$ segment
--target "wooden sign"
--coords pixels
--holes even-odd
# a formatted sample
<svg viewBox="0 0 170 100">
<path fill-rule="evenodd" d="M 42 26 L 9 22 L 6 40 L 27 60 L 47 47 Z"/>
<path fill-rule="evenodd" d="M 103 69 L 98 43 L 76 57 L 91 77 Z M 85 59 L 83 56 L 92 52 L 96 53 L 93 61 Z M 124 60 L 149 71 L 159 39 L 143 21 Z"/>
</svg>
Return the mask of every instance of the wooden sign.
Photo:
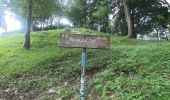
<svg viewBox="0 0 170 100">
<path fill-rule="evenodd" d="M 82 48 L 102 48 L 109 49 L 110 47 L 110 38 L 107 36 L 91 35 L 74 34 L 71 34 L 61 33 L 59 39 L 59 46 L 63 47 L 67 47 Z"/>
</svg>

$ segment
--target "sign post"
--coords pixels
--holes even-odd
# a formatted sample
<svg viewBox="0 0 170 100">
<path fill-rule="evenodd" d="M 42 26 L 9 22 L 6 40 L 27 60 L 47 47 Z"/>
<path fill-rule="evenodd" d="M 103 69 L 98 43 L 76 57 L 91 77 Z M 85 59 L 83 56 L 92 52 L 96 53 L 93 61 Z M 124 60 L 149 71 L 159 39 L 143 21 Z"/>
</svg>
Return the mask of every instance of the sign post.
<svg viewBox="0 0 170 100">
<path fill-rule="evenodd" d="M 86 48 L 99 49 L 109 49 L 110 47 L 110 38 L 107 36 L 91 35 L 74 34 L 70 34 L 62 33 L 61 35 L 60 33 L 59 41 L 59 45 L 60 47 L 75 48 L 82 48 L 82 57 L 81 68 L 80 85 L 80 100 L 85 100 L 85 68 L 86 52 Z"/>
<path fill-rule="evenodd" d="M 85 100 L 85 91 L 84 93 L 85 89 L 85 62 L 86 52 L 86 48 L 83 48 L 82 51 L 82 57 L 81 68 L 81 72 L 80 85 L 80 100 Z"/>
</svg>

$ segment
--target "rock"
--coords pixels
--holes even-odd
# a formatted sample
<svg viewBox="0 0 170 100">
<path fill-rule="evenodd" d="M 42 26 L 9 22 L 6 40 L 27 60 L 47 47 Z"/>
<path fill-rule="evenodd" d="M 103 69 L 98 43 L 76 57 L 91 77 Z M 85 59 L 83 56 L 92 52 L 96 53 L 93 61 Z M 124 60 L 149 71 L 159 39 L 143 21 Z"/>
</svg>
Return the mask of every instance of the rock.
<svg viewBox="0 0 170 100">
<path fill-rule="evenodd" d="M 4 91 L 7 93 L 11 90 L 9 88 Z"/>
<path fill-rule="evenodd" d="M 22 100 L 24 99 L 24 96 L 20 96 L 19 99 Z"/>
<path fill-rule="evenodd" d="M 66 82 L 64 82 L 64 86 L 68 86 L 68 83 Z"/>
<path fill-rule="evenodd" d="M 51 94 L 53 93 L 55 93 L 58 92 L 54 89 L 51 89 L 47 92 Z"/>
</svg>

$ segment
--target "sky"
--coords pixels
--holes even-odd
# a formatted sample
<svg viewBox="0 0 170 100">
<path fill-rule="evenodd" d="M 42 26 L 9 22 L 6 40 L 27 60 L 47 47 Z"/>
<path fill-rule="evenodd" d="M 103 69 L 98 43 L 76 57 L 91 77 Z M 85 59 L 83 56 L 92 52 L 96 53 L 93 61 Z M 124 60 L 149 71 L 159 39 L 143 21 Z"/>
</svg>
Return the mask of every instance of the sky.
<svg viewBox="0 0 170 100">
<path fill-rule="evenodd" d="M 7 26 L 8 31 L 19 30 L 21 28 L 21 24 L 19 20 L 16 20 L 15 15 L 7 11 L 5 13 L 5 18 Z"/>
<path fill-rule="evenodd" d="M 16 16 L 12 13 L 7 11 L 5 11 L 5 19 L 7 26 L 7 31 L 10 32 L 15 30 L 19 30 L 21 27 L 21 22 L 14 17 Z M 1 28 L 0 29 L 0 34 L 2 34 L 2 32 L 6 32 Z"/>
<path fill-rule="evenodd" d="M 168 0 L 166 1 L 170 3 L 170 0 Z"/>
</svg>

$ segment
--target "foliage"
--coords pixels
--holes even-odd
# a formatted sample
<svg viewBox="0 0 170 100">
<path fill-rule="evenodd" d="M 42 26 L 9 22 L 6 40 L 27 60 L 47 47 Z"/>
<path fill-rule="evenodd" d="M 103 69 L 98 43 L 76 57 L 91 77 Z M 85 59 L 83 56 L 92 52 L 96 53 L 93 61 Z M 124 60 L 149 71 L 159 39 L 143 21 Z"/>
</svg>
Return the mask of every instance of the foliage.
<svg viewBox="0 0 170 100">
<path fill-rule="evenodd" d="M 127 35 L 127 26 L 125 18 L 124 9 L 122 0 L 113 0 L 115 1 L 107 0 L 99 0 L 88 1 L 80 0 L 68 0 L 72 3 L 68 3 L 67 15 L 68 15 L 73 22 L 76 28 L 77 27 L 83 27 L 101 31 L 102 32 L 116 33 L 120 35 Z M 133 0 L 129 0 L 129 4 L 131 12 L 132 20 L 134 23 L 133 25 L 135 29 L 136 34 L 147 34 L 154 30 L 155 29 L 159 28 L 159 30 L 162 28 L 167 28 L 168 23 L 169 21 L 169 17 L 168 6 L 167 2 L 158 0 L 136 0 L 138 1 Z M 112 21 L 109 20 L 109 15 L 113 15 L 113 17 Z"/>
<path fill-rule="evenodd" d="M 110 11 L 111 11 L 109 7 L 109 3 L 108 0 L 100 0 L 102 1 L 98 1 L 95 5 L 94 10 L 92 14 L 93 17 L 96 18 L 98 23 L 95 24 L 98 24 L 99 28 L 101 32 L 109 32 L 109 27 L 110 29 L 109 24 L 109 17 Z"/>
<path fill-rule="evenodd" d="M 36 18 L 40 18 L 44 17 L 45 18 L 51 16 L 59 10 L 59 2 L 58 2 L 54 0 L 49 0 L 51 1 L 47 0 L 33 0 L 33 17 Z M 24 18 L 27 16 L 25 16 L 27 12 L 27 5 L 26 1 L 28 0 L 12 0 L 10 1 L 12 8 L 13 6 L 13 10 L 16 11 L 14 12 L 24 17 Z"/>
<path fill-rule="evenodd" d="M 136 34 L 147 34 L 149 33 L 158 27 L 166 28 L 165 27 L 167 26 L 169 18 L 170 13 L 168 11 L 168 7 L 166 3 L 160 0 L 130 0 L 130 6 L 132 18 L 134 22 L 134 25 Z M 123 12 L 123 6 L 121 1 L 117 1 L 113 2 L 113 9 L 119 9 L 116 16 L 115 17 L 115 22 L 116 24 L 114 25 L 115 29 L 115 32 L 118 32 L 123 35 L 125 34 L 126 36 L 127 32 L 127 26 L 124 25 L 125 21 L 125 18 Z"/>
<path fill-rule="evenodd" d="M 66 10 L 67 10 L 67 16 L 69 16 L 73 23 L 76 27 L 85 27 L 86 26 L 86 22 L 87 12 L 86 0 L 73 0 L 73 1 L 69 3 L 71 3 L 70 6 L 68 6 Z"/>
<path fill-rule="evenodd" d="M 101 1 L 95 0 L 91 1 L 81 0 L 73 0 L 71 6 L 69 6 L 67 10 L 67 14 L 71 19 L 73 22 L 76 28 L 77 27 L 83 27 L 92 29 L 99 30 L 102 32 L 110 32 L 108 31 L 109 29 L 109 24 L 108 26 L 109 21 L 108 16 L 111 10 L 109 8 L 108 0 L 99 0 Z M 80 16 L 77 16 L 78 15 Z"/>
</svg>

